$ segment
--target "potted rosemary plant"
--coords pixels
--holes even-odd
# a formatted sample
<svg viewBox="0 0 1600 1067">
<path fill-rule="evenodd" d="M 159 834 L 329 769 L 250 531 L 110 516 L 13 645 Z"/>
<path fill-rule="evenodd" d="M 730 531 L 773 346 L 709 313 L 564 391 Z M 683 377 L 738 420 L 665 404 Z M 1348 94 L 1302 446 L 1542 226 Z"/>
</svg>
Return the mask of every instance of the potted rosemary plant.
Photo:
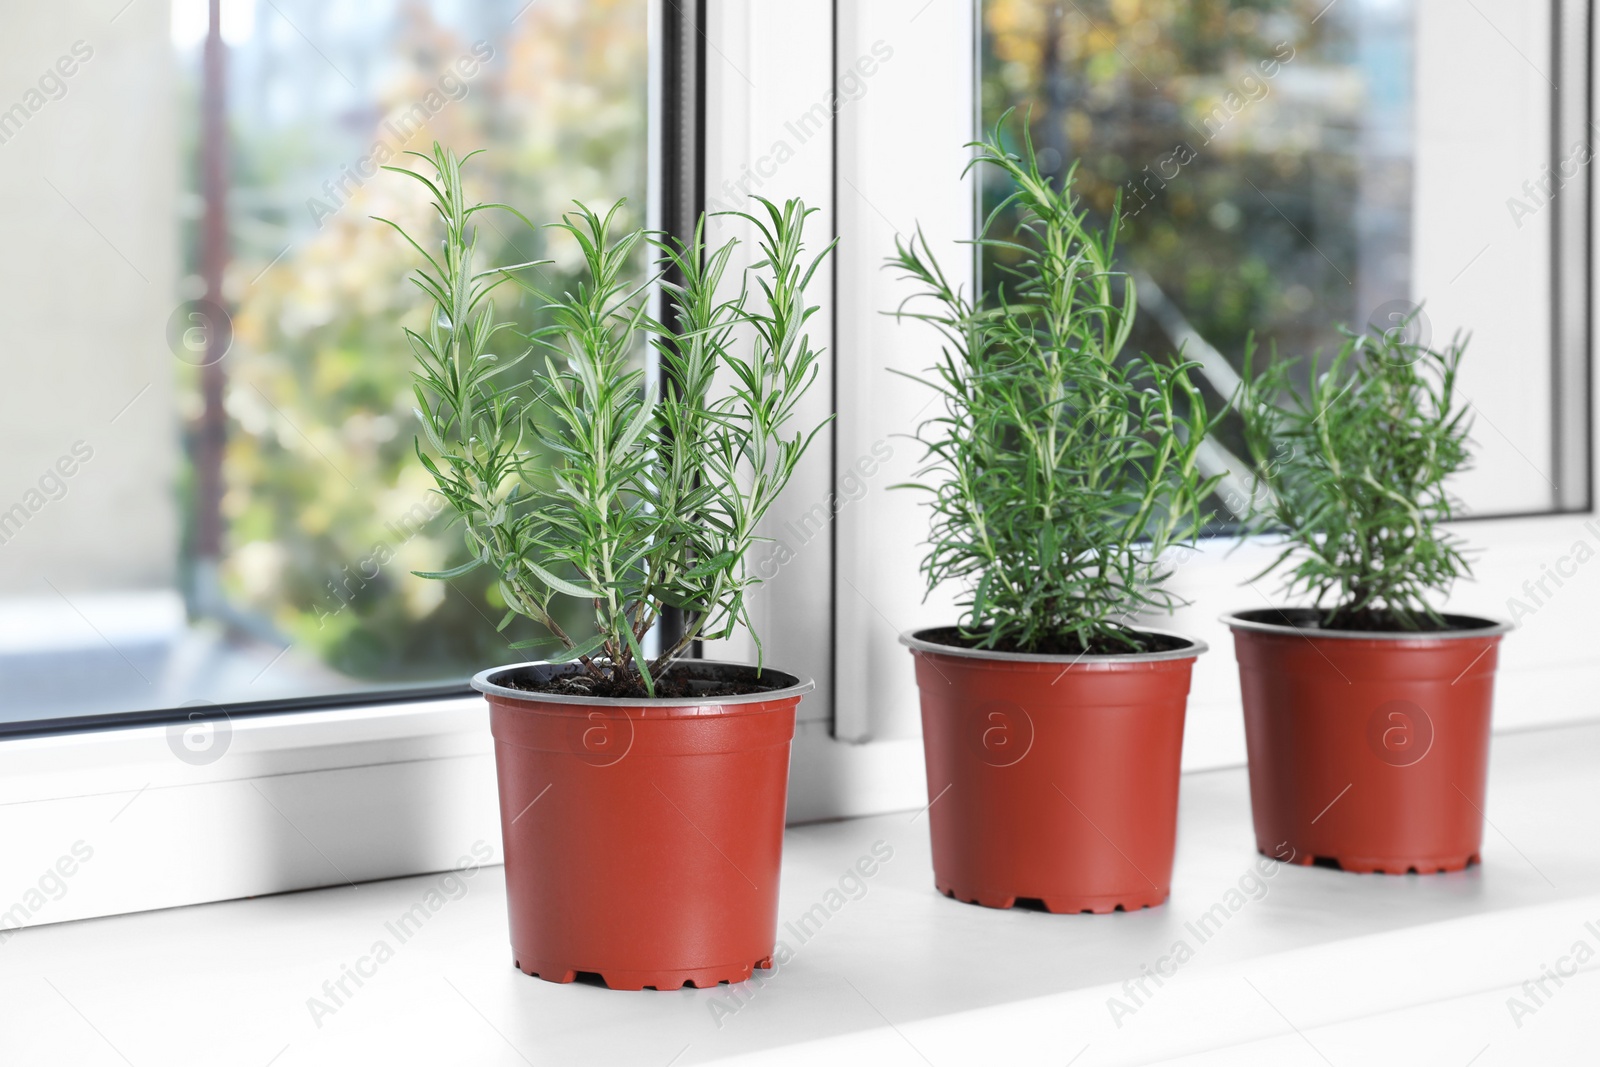
<svg viewBox="0 0 1600 1067">
<path fill-rule="evenodd" d="M 1491 619 L 1442 613 L 1438 607 L 1457 578 L 1471 573 L 1459 539 L 1441 526 L 1456 510 L 1445 483 L 1469 462 L 1467 412 L 1454 391 L 1465 341 L 1434 351 L 1402 329 L 1347 336 L 1336 356 L 1325 365 L 1313 359 L 1307 386 L 1297 386 L 1294 360 L 1274 361 L 1256 375 L 1251 345 L 1238 400 L 1255 480 L 1252 532 L 1279 531 L 1285 546 L 1268 571 L 1286 568 L 1285 595 L 1304 594 L 1312 606 L 1243 610 L 1223 618 L 1233 631 L 1242 686 L 1255 831 L 1260 852 L 1272 856 L 1287 841 L 1297 862 L 1331 861 L 1344 870 L 1395 873 L 1459 870 L 1480 858 L 1494 676 L 1500 639 L 1511 626 Z"/>
<path fill-rule="evenodd" d="M 1122 354 L 1136 313 L 1136 286 L 1113 266 L 1119 208 L 1101 232 L 1072 193 L 1072 174 L 1058 188 L 1039 171 L 1031 142 L 1019 159 L 1000 143 L 1004 119 L 971 164 L 1003 171 L 1016 189 L 1006 203 L 1021 219 L 1016 239 L 992 237 L 996 210 L 977 241 L 1003 245 L 1017 259 L 1016 271 L 976 302 L 951 285 L 922 237 L 901 245 L 891 263 L 919 288 L 896 314 L 931 325 L 942 335 L 942 357 L 924 381 L 938 392 L 944 409 L 916 432 L 927 453 L 915 486 L 931 497 L 932 535 L 922 567 L 929 588 L 951 581 L 964 587 L 963 614 L 953 625 L 905 633 L 900 640 L 913 651 L 920 694 L 936 887 L 959 900 L 1003 909 L 1026 897 L 1053 912 L 1106 912 L 1161 904 L 1169 896 L 1184 719 L 1192 665 L 1204 643 L 1141 625 L 1139 615 L 1172 608 L 1169 549 L 1199 531 L 1202 503 L 1216 483 L 1198 469 L 1198 450 L 1213 424 L 1185 361 Z"/>
<path fill-rule="evenodd" d="M 733 242 L 707 251 L 701 226 L 687 244 L 646 231 L 614 232 L 615 208 L 603 217 L 581 206 L 555 226 L 580 248 L 587 276 L 570 291 L 551 295 L 522 280 L 527 263 L 501 269 L 475 262 L 477 215 L 507 206 L 466 202 L 458 157 L 436 144 L 427 174 L 399 168 L 428 189 L 442 224 L 442 241 L 408 240 L 424 262 L 414 280 L 434 305 L 425 332 L 406 331 L 417 358 L 418 455 L 461 524 L 473 559 L 454 571 L 423 576 L 444 579 L 477 567 L 492 568 L 509 622 L 522 615 L 544 626 L 562 649 L 547 660 L 485 670 L 472 683 L 487 696 L 495 742 L 513 953 L 520 970 L 560 983 L 595 972 L 612 988 L 703 986 L 741 980 L 772 963 L 789 753 L 797 704 L 811 682 L 764 667 L 683 659 L 692 639 L 724 636 L 747 619 L 747 558 L 762 520 L 819 428 L 794 429 L 794 408 L 817 374 L 803 292 L 822 255 L 805 261 L 803 204 L 763 202 L 748 219 L 759 236 L 762 261 L 743 284 L 728 271 Z M 522 282 L 539 300 L 550 325 L 527 336 L 522 357 L 503 358 L 496 349 L 509 332 L 490 295 L 507 279 Z M 630 272 L 652 247 L 679 270 L 670 326 L 649 317 L 648 285 L 630 282 Z M 652 627 L 668 605 L 682 610 L 688 622 L 681 638 L 652 656 L 645 653 Z M 659 391 L 639 367 L 645 345 L 653 346 L 667 374 Z M 569 633 L 574 606 L 593 619 Z"/>
</svg>

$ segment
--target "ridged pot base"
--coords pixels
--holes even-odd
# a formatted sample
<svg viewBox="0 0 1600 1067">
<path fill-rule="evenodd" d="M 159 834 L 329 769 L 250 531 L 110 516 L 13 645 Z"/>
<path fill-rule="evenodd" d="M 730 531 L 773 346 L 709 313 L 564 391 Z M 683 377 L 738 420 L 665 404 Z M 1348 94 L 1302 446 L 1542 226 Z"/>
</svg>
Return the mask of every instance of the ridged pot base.
<svg viewBox="0 0 1600 1067">
<path fill-rule="evenodd" d="M 610 969 L 588 972 L 582 967 L 538 961 L 516 961 L 517 968 L 527 975 L 562 984 L 574 982 L 579 973 L 595 973 L 609 989 L 636 991 L 649 988 L 661 991 L 677 990 L 687 985 L 697 988 L 709 988 L 725 982 L 736 983 L 748 980 L 756 969 L 771 970 L 773 965 L 772 957 L 768 956 L 751 964 L 716 967 L 669 970 L 626 970 Z"/>
<path fill-rule="evenodd" d="M 1459 872 L 1470 866 L 1481 864 L 1481 857 L 1476 853 L 1444 857 L 1373 858 L 1354 855 L 1336 856 L 1297 856 L 1286 859 L 1274 856 L 1264 849 L 1259 849 L 1262 855 L 1300 866 L 1333 866 L 1340 870 L 1353 873 L 1399 875 Z"/>
<path fill-rule="evenodd" d="M 1134 911 L 1158 906 L 1166 902 L 1171 893 L 1123 894 L 1090 896 L 1080 895 L 1055 895 L 1040 897 L 1020 893 L 1004 894 L 991 891 L 968 891 L 939 883 L 936 879 L 936 888 L 945 896 L 964 903 L 997 909 L 1012 909 L 1020 901 L 1035 901 L 1049 914 L 1108 914 L 1118 911 Z"/>
</svg>

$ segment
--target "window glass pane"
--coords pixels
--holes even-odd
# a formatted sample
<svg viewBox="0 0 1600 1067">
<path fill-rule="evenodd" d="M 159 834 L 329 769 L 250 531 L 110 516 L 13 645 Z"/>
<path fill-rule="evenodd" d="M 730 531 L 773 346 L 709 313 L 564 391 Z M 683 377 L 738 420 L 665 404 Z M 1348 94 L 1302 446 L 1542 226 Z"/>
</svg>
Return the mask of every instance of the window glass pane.
<svg viewBox="0 0 1600 1067">
<path fill-rule="evenodd" d="M 1120 195 L 1126 220 L 1118 241 L 1121 266 L 1138 281 L 1142 311 L 1132 347 L 1154 353 L 1183 352 L 1203 364 L 1210 402 L 1223 403 L 1236 383 L 1248 334 L 1289 357 L 1337 349 L 1340 323 L 1357 330 L 1395 328 L 1421 304 L 1411 330 L 1442 346 L 1459 328 L 1473 331 L 1462 389 L 1475 406 L 1478 465 L 1456 487 L 1476 514 L 1545 510 L 1553 506 L 1552 327 L 1549 267 L 1551 212 L 1526 225 L 1512 225 L 1503 202 L 1526 176 L 1537 180 L 1548 157 L 1549 130 L 1527 116 L 1549 112 L 1548 15 L 1541 5 L 1487 4 L 1483 11 L 1424 15 L 1412 0 L 1211 0 L 1189 4 L 1157 0 L 985 0 L 982 4 L 981 119 L 987 131 L 1010 107 L 1013 144 L 1025 119 L 1045 168 L 1059 177 L 1075 163 L 1083 201 L 1103 224 Z M 1473 130 L 1460 130 L 1464 87 L 1517 103 L 1508 122 L 1472 119 Z M 1240 430 L 1235 420 L 1222 425 L 1210 468 L 1242 470 Z M 991 174 L 982 192 L 986 212 L 1006 193 Z M 996 279 L 1005 254 L 984 251 L 983 277 Z"/>
<path fill-rule="evenodd" d="M 497 635 L 497 596 L 480 573 L 443 583 L 412 576 L 464 562 L 464 548 L 414 454 L 410 357 L 399 327 L 425 328 L 421 295 L 405 279 L 419 257 L 374 214 L 430 235 L 432 219 L 422 187 L 376 167 L 438 140 L 458 150 L 488 149 L 471 167 L 473 197 L 510 202 L 536 221 L 554 218 L 574 197 L 599 206 L 628 197 L 627 223 L 642 223 L 648 172 L 646 0 L 222 0 L 220 69 L 207 81 L 208 3 L 176 0 L 109 11 L 86 3 L 28 5 L 8 16 L 0 68 L 12 75 L 0 128 L 0 229 L 15 254 L 1 267 L 10 338 L 0 437 L 0 721 L 291 697 L 459 681 L 482 665 L 522 657 L 506 644 L 539 636 L 522 619 Z M 484 256 L 499 263 L 554 258 L 543 280 L 558 287 L 575 266 L 575 250 L 502 214 L 479 233 Z M 534 302 L 507 291 L 502 313 L 534 326 Z"/>
</svg>

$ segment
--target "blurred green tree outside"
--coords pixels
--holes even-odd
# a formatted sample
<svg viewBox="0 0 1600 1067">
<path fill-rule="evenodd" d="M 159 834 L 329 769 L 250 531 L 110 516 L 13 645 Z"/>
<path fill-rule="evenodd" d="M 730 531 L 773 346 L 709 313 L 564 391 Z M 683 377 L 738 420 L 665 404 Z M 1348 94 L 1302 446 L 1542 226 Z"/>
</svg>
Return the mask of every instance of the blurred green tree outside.
<svg viewBox="0 0 1600 1067">
<path fill-rule="evenodd" d="M 386 683 L 457 680 L 485 666 L 536 656 L 507 645 L 540 636 L 523 619 L 497 633 L 504 609 L 491 580 L 481 570 L 446 583 L 418 578 L 411 571 L 447 569 L 466 560 L 462 539 L 413 451 L 412 355 L 400 327 L 426 330 L 424 300 L 408 279 L 417 254 L 373 215 L 392 219 L 414 233 L 432 233 L 432 213 L 417 183 L 389 172 L 339 183 L 371 146 L 419 152 L 437 140 L 461 152 L 486 149 L 470 166 L 473 198 L 510 203 L 536 222 L 554 219 L 576 198 L 600 206 L 627 197 L 626 226 L 642 223 L 646 180 L 646 49 L 643 0 L 550 0 L 490 21 L 498 32 L 477 38 L 442 22 L 428 4 L 408 3 L 373 49 L 394 71 L 370 106 L 339 115 L 344 129 L 330 137 L 315 121 L 261 129 L 231 112 L 230 263 L 226 284 L 236 339 L 226 361 L 229 428 L 223 506 L 227 535 L 220 575 L 230 602 L 266 621 L 293 645 L 350 678 Z M 480 263 L 552 259 L 540 280 L 559 291 L 579 266 L 576 248 L 501 213 L 480 218 Z M 540 324 L 534 300 L 508 285 L 500 293 L 500 313 L 529 329 Z M 192 130 L 185 147 L 192 188 L 198 190 L 198 140 Z M 197 414 L 196 382 L 185 381 L 188 418 Z M 184 239 L 192 263 L 199 261 L 192 223 Z M 517 340 L 504 334 L 503 349 L 515 354 Z"/>
<path fill-rule="evenodd" d="M 1119 266 L 1138 279 L 1142 301 L 1151 308 L 1164 296 L 1173 315 L 1142 314 L 1129 349 L 1173 353 L 1184 338 L 1172 323 L 1185 322 L 1237 371 L 1249 333 L 1289 355 L 1337 347 L 1339 322 L 1359 329 L 1410 297 L 1411 109 L 1411 0 L 1169 0 L 982 0 L 981 117 L 987 128 L 1015 107 L 1008 136 L 1016 141 L 1025 122 L 1045 168 L 1059 178 L 1074 164 L 1084 204 L 1104 221 L 1120 195 L 1125 222 L 1119 236 Z M 980 275 L 991 296 L 1004 283 L 1007 252 L 986 247 L 980 254 Z M 1236 456 L 1242 443 L 1236 419 L 1223 424 L 1218 441 Z M 991 183 L 979 193 L 986 216 L 1007 190 Z M 1212 387 L 1207 401 L 1222 404 L 1228 397 Z M 1015 220 L 1000 218 L 999 235 L 1011 232 Z"/>
</svg>

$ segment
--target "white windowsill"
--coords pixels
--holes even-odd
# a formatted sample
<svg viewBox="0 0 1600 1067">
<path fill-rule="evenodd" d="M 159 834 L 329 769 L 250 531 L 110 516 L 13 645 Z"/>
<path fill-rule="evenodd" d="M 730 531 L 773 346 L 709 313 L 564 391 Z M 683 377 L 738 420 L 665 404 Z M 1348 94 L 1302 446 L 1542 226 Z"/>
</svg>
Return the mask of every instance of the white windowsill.
<svg viewBox="0 0 1600 1067">
<path fill-rule="evenodd" d="M 1516 1025 L 1506 999 L 1582 942 L 1600 950 L 1600 810 L 1591 802 L 1600 778 L 1600 724 L 1497 736 L 1491 768 L 1485 865 L 1456 875 L 1392 878 L 1276 865 L 1264 898 L 1243 904 L 1203 945 L 1187 928 L 1256 866 L 1243 768 L 1185 776 L 1173 900 L 1160 910 L 1101 917 L 991 911 L 943 899 L 932 889 L 925 818 L 908 812 L 794 828 L 787 839 L 779 924 L 797 922 L 877 840 L 893 846 L 893 858 L 804 942 L 780 925 L 794 956 L 764 983 L 695 991 L 626 993 L 529 979 L 511 967 L 500 868 L 484 867 L 402 944 L 385 925 L 447 883 L 435 875 L 22 930 L 0 944 L 0 989 L 14 1022 L 0 1030 L 0 1062 L 146 1063 L 533 1062 L 685 1065 L 758 1055 L 761 1063 L 1069 1063 L 1083 1067 L 1181 1058 L 1188 1063 L 1365 1063 L 1381 1047 L 1385 1062 L 1514 1063 L 1558 1061 L 1583 1038 L 1600 996 L 1600 960 L 1590 961 Z M 1106 1001 L 1183 938 L 1195 955 L 1118 1026 Z M 318 1026 L 307 1004 L 382 941 L 395 951 Z M 63 903 L 94 885 L 97 856 L 69 876 Z"/>
<path fill-rule="evenodd" d="M 174 754 L 165 724 L 19 737 L 0 744 L 0 805 L 119 793 L 125 801 L 130 791 L 188 786 L 409 759 L 438 758 L 491 752 L 485 703 L 475 695 L 460 698 L 315 709 L 307 711 L 238 716 L 225 725 L 228 735 L 220 755 L 207 761 L 186 762 Z"/>
</svg>

